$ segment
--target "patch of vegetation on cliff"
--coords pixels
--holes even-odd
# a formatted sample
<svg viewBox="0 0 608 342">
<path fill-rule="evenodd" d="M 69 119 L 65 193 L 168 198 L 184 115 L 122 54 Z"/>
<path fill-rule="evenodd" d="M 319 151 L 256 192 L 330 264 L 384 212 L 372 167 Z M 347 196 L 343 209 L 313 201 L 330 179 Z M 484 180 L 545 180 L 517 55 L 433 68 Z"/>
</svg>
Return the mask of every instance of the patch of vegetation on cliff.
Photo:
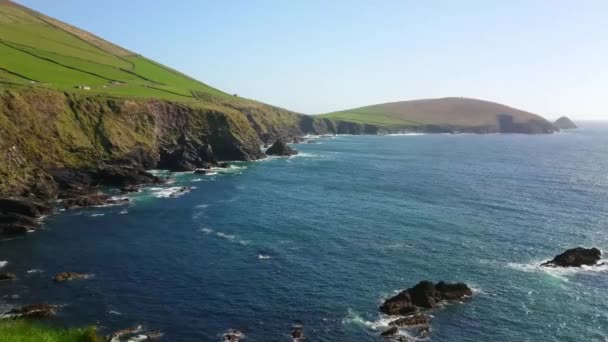
<svg viewBox="0 0 608 342">
<path fill-rule="evenodd" d="M 35 323 L 17 320 L 0 321 L 0 341 L 9 342 L 95 342 L 100 342 L 105 341 L 97 333 L 95 328 L 69 329 L 54 328 Z"/>
</svg>

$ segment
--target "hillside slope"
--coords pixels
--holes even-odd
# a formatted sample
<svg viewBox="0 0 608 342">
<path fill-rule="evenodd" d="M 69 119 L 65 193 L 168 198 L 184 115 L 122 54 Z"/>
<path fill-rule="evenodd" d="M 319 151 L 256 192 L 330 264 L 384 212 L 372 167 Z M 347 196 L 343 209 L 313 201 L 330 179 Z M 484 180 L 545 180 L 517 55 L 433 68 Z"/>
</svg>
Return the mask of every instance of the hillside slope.
<svg viewBox="0 0 608 342">
<path fill-rule="evenodd" d="M 461 132 L 492 133 L 496 132 L 509 133 L 550 133 L 554 130 L 551 124 L 540 116 L 503 105 L 491 102 L 466 98 L 442 98 L 388 103 L 375 105 L 321 115 L 318 117 L 378 126 L 382 129 L 391 131 L 400 130 L 428 131 L 433 132 Z"/>
<path fill-rule="evenodd" d="M 103 165 L 120 163 L 139 164 L 146 168 L 160 167 L 176 170 L 185 170 L 223 160 L 254 160 L 264 157 L 259 145 L 280 136 L 287 138 L 326 129 L 307 116 L 251 100 L 230 95 L 96 36 L 10 1 L 0 0 L 0 121 L 0 195 L 30 195 L 47 199 L 57 196 L 49 171 L 58 169 L 69 170 L 97 169 Z"/>
</svg>

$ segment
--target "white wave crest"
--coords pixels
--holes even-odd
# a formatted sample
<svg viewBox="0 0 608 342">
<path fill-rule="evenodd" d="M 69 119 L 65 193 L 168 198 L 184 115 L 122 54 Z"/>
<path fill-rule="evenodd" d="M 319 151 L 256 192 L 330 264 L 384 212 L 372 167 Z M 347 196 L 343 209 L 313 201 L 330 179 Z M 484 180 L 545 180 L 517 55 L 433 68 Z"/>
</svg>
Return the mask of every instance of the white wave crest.
<svg viewBox="0 0 608 342">
<path fill-rule="evenodd" d="M 105 216 L 105 214 L 101 213 L 93 213 L 95 214 L 91 214 L 90 217 L 98 217 Z"/>
<path fill-rule="evenodd" d="M 270 259 L 271 257 L 272 256 L 261 254 L 259 254 L 258 257 L 258 259 L 263 260 Z"/>
<path fill-rule="evenodd" d="M 41 269 L 30 269 L 32 270 L 28 270 L 27 273 L 30 274 L 36 274 L 45 272 Z"/>
<path fill-rule="evenodd" d="M 154 197 L 159 198 L 166 198 L 175 197 L 183 195 L 187 193 L 193 189 L 195 189 L 195 187 L 184 187 L 181 186 L 177 187 L 167 187 L 169 188 L 154 187 L 147 189 L 153 193 Z"/>
<path fill-rule="evenodd" d="M 375 331 L 382 332 L 386 330 L 390 327 L 389 323 L 394 321 L 405 316 L 391 316 L 380 314 L 378 318 L 374 321 L 367 320 L 362 317 L 352 310 L 350 308 L 346 317 L 342 320 L 342 324 L 352 324 L 362 326 Z M 397 335 L 405 337 L 405 341 L 428 341 L 428 338 L 423 338 L 415 336 L 411 334 L 405 329 L 399 329 Z"/>
<path fill-rule="evenodd" d="M 8 261 L 0 261 L 0 268 L 1 268 L 5 267 L 8 263 Z"/>
<path fill-rule="evenodd" d="M 418 136 L 427 135 L 426 133 L 422 133 L 411 132 L 407 133 L 399 133 L 389 134 L 386 136 Z"/>
<path fill-rule="evenodd" d="M 533 261 L 527 264 L 521 263 L 507 263 L 507 267 L 508 267 L 514 270 L 531 273 L 543 273 L 565 281 L 569 281 L 568 277 L 578 274 L 590 274 L 608 272 L 608 264 L 604 264 L 595 266 L 588 266 L 584 265 L 581 267 L 542 267 L 539 265 L 547 260 L 538 261 Z"/>
<path fill-rule="evenodd" d="M 237 237 L 235 235 L 223 233 L 224 232 L 216 232 L 216 235 L 221 238 L 223 238 L 229 240 L 233 240 Z"/>
</svg>

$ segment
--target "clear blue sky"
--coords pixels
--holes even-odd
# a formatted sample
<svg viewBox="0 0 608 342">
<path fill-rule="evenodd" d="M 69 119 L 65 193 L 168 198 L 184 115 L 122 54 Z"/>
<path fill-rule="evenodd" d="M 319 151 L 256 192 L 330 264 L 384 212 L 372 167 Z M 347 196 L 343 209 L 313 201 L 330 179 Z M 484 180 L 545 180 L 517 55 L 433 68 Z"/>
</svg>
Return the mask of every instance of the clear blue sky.
<svg viewBox="0 0 608 342">
<path fill-rule="evenodd" d="M 73 0 L 17 0 L 22 4 L 92 32 L 131 50 L 175 68 L 220 89 L 304 113 L 319 113 L 391 101 L 450 96 L 463 96 L 491 100 L 534 112 L 550 118 L 565 114 L 576 118 L 608 119 L 608 0 L 438 1 L 397 1 L 237 0 L 233 1 L 181 0 L 168 1 L 120 0 L 91 1 Z"/>
</svg>

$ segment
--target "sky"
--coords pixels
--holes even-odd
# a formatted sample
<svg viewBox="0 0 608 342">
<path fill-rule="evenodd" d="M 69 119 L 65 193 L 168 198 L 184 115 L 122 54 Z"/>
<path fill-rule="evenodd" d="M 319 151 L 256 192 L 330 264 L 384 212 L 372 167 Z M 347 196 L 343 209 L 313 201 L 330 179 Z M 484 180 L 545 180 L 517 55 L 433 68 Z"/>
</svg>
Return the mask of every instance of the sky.
<svg viewBox="0 0 608 342">
<path fill-rule="evenodd" d="M 452 96 L 478 98 L 497 102 L 552 118 L 566 115 L 576 119 L 608 119 L 608 1 L 602 0 L 417 1 L 299 0 L 175 0 L 171 1 L 125 0 L 88 1 L 76 0 L 16 0 L 24 5 L 91 32 L 128 49 L 181 71 L 222 90 L 306 114 L 316 114 L 386 102 Z"/>
</svg>

